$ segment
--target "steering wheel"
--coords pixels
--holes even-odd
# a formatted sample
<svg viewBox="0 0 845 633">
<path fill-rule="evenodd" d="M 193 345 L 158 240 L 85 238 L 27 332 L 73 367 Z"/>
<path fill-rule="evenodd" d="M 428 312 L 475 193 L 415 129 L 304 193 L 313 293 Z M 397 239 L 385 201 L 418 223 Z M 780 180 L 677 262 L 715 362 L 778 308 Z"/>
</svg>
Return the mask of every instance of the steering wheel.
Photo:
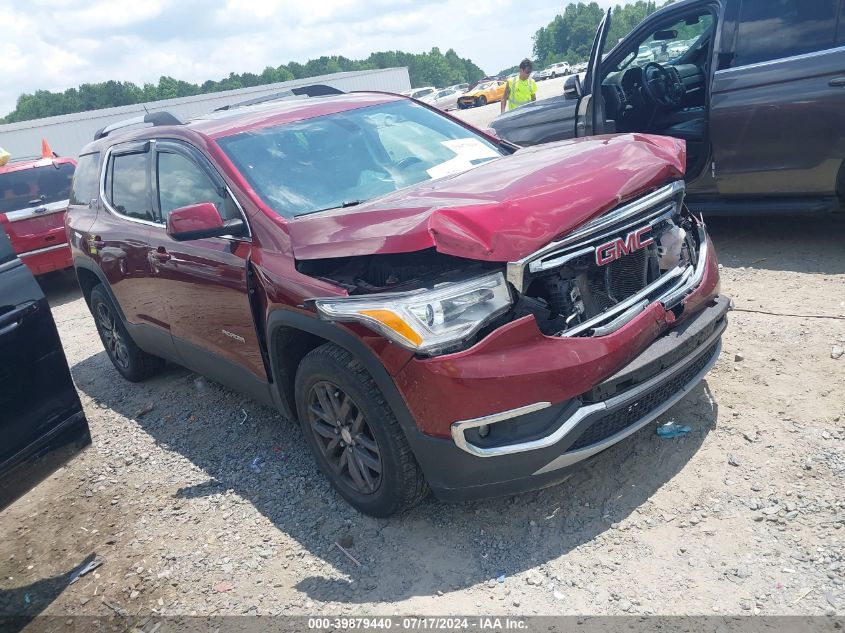
<svg viewBox="0 0 845 633">
<path fill-rule="evenodd" d="M 657 62 L 648 62 L 642 69 L 642 82 L 643 92 L 649 101 L 658 106 L 672 108 L 681 105 L 685 91 L 683 84 L 668 70 Z"/>
</svg>

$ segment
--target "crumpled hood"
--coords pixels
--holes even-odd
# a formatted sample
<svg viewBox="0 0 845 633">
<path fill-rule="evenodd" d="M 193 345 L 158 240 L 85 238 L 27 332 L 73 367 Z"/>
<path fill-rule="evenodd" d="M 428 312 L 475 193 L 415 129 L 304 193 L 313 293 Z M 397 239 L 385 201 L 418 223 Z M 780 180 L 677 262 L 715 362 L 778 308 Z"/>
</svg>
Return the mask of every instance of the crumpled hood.
<svg viewBox="0 0 845 633">
<path fill-rule="evenodd" d="M 456 175 L 420 183 L 354 207 L 323 212 L 293 220 L 288 225 L 295 258 L 303 260 L 417 251 L 433 247 L 441 253 L 470 259 L 505 262 L 520 259 L 635 196 L 684 176 L 686 153 L 683 141 L 665 137 L 637 134 L 626 134 L 565 141 L 524 149 Z"/>
</svg>

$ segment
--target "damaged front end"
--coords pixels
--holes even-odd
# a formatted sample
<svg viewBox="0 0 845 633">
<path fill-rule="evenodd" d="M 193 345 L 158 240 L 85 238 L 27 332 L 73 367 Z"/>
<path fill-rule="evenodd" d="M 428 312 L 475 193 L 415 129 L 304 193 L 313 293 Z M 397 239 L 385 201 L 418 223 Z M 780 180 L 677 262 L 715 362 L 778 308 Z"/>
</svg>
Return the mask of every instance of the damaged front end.
<svg viewBox="0 0 845 633">
<path fill-rule="evenodd" d="M 476 262 L 428 251 L 399 255 L 377 255 L 330 261 L 299 263 L 300 272 L 316 275 L 343 286 L 349 294 L 344 297 L 314 299 L 310 302 L 323 319 L 338 322 L 359 322 L 378 331 L 394 342 L 418 354 L 431 356 L 458 350 L 476 340 L 484 327 L 495 321 L 511 309 L 513 298 L 500 265 Z"/>
<path fill-rule="evenodd" d="M 703 224 L 683 206 L 684 184 L 678 180 L 605 214 L 539 250 L 506 265 L 445 255 L 432 249 L 411 253 L 387 254 L 298 262 L 298 271 L 340 285 L 349 296 L 313 299 L 309 302 L 326 321 L 361 322 L 421 356 L 434 356 L 464 350 L 503 325 L 532 314 L 542 334 L 555 337 L 599 337 L 615 332 L 657 302 L 680 317 L 683 298 L 699 284 L 705 271 L 706 237 Z"/>
<path fill-rule="evenodd" d="M 678 181 L 615 209 L 578 229 L 561 240 L 506 266 L 508 280 L 521 297 L 516 310 L 534 315 L 542 333 L 551 336 L 602 336 L 617 330 L 638 316 L 651 304 L 658 301 L 668 310 L 678 310 L 682 299 L 699 284 L 705 271 L 706 234 L 702 223 L 683 206 L 684 184 Z"/>
</svg>

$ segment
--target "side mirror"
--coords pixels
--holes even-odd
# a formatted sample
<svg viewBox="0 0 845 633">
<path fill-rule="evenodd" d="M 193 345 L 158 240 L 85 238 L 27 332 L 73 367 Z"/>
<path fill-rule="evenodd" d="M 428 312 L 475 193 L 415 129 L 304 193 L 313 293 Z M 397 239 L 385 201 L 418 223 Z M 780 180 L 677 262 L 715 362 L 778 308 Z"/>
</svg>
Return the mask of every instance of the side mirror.
<svg viewBox="0 0 845 633">
<path fill-rule="evenodd" d="M 582 94 L 582 88 L 580 78 L 577 74 L 575 75 L 570 75 L 566 80 L 564 84 L 563 94 L 566 100 L 576 100 L 580 98 Z"/>
<path fill-rule="evenodd" d="M 178 241 L 192 240 L 229 235 L 237 236 L 245 234 L 245 226 L 243 220 L 239 218 L 223 221 L 213 203 L 204 202 L 175 209 L 168 214 L 166 225 L 166 231 L 169 236 Z"/>
</svg>

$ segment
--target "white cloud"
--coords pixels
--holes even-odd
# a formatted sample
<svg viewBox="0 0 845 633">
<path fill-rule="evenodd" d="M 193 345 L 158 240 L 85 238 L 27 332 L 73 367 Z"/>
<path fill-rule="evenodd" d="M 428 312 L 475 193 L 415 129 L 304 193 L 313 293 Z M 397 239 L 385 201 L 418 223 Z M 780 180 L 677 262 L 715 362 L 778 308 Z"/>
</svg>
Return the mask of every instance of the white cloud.
<svg viewBox="0 0 845 633">
<path fill-rule="evenodd" d="M 478 2 L 455 0 L 182 0 L 32 0 L 0 8 L 0 22 L 3 26 L 0 66 L 3 70 L 3 81 L 0 85 L 0 115 L 13 109 L 18 95 L 40 89 L 59 91 L 84 83 L 109 80 L 156 83 L 162 74 L 193 82 L 223 78 L 231 72 L 261 72 L 265 66 L 336 54 L 358 59 L 379 50 L 429 51 L 434 45 L 444 51 L 450 48 L 492 73 L 517 63 L 532 52 L 531 36 L 565 7 L 547 0 L 485 0 Z M 599 0 L 604 7 L 621 0 Z"/>
</svg>

